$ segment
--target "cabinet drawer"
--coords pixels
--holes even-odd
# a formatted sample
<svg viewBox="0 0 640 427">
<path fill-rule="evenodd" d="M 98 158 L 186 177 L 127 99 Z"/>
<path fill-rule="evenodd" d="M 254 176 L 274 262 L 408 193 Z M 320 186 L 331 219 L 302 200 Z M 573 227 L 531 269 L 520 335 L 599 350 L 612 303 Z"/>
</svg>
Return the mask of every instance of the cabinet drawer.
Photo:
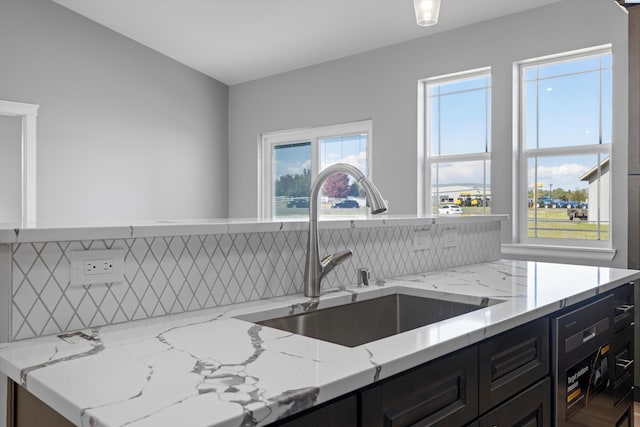
<svg viewBox="0 0 640 427">
<path fill-rule="evenodd" d="M 634 367 L 634 325 L 630 325 L 614 335 L 614 372 L 613 379 L 617 378 L 624 374 L 626 371 L 633 373 Z"/>
<path fill-rule="evenodd" d="M 488 410 L 547 375 L 549 371 L 549 324 L 547 318 L 541 318 L 516 328 L 479 344 L 479 410 L 481 414 Z"/>
<path fill-rule="evenodd" d="M 614 317 L 614 331 L 616 332 L 630 325 L 634 319 L 634 286 L 630 284 L 618 288 L 613 291 L 615 308 Z"/>
<path fill-rule="evenodd" d="M 444 426 L 463 425 L 473 420 L 478 415 L 477 393 L 478 389 L 477 374 L 477 346 L 472 346 L 399 375 L 362 391 L 360 413 L 362 426 L 373 427 L 432 426 Z"/>
<path fill-rule="evenodd" d="M 613 381 L 613 399 L 616 404 L 622 400 L 626 395 L 630 393 L 633 387 L 633 370 L 630 372 L 626 372 L 624 373 Z"/>
<path fill-rule="evenodd" d="M 354 394 L 346 397 L 337 399 L 321 406 L 312 408 L 307 411 L 295 416 L 282 421 L 271 424 L 271 426 L 288 427 L 350 427 L 357 426 L 357 398 Z"/>
<path fill-rule="evenodd" d="M 492 427 L 496 426 L 505 427 L 511 426 L 544 427 L 549 427 L 552 425 L 551 420 L 551 382 L 549 376 L 543 380 L 499 406 L 482 417 L 478 421 L 478 427 Z"/>
</svg>

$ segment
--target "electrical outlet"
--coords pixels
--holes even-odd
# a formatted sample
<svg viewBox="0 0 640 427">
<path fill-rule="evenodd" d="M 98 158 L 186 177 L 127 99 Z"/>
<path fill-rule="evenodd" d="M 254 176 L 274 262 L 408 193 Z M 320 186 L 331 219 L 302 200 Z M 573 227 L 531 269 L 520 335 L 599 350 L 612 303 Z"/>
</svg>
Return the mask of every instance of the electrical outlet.
<svg viewBox="0 0 640 427">
<path fill-rule="evenodd" d="M 412 241 L 413 245 L 413 251 L 420 251 L 432 249 L 431 248 L 432 241 L 429 230 L 417 230 L 413 232 L 413 237 Z"/>
<path fill-rule="evenodd" d="M 106 260 L 95 260 L 85 261 L 84 266 L 84 274 L 86 275 L 109 274 L 113 273 L 113 260 L 108 259 Z"/>
<path fill-rule="evenodd" d="M 70 286 L 80 286 L 96 284 L 112 283 L 124 281 L 124 251 L 121 249 L 107 249 L 103 250 L 70 251 Z"/>
<path fill-rule="evenodd" d="M 453 248 L 458 246 L 458 229 L 456 228 L 448 228 L 450 229 L 445 229 L 443 232 L 443 247 L 446 248 Z"/>
</svg>

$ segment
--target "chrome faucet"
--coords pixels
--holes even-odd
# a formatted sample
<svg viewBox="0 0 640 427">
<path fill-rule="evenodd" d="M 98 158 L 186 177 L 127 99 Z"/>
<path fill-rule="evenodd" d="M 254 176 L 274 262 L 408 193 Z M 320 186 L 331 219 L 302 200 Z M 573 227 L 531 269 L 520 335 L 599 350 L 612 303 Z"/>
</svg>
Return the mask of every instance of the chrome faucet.
<svg viewBox="0 0 640 427">
<path fill-rule="evenodd" d="M 310 208 L 309 231 L 305 265 L 304 284 L 305 297 L 319 297 L 323 277 L 335 267 L 352 256 L 352 251 L 348 250 L 327 256 L 321 260 L 319 256 L 318 240 L 318 196 L 323 183 L 332 174 L 342 172 L 353 176 L 365 191 L 367 206 L 369 206 L 372 214 L 377 214 L 387 211 L 387 206 L 381 194 L 374 184 L 367 179 L 359 169 L 348 164 L 338 163 L 326 168 L 320 172 L 313 182 L 310 193 Z"/>
</svg>

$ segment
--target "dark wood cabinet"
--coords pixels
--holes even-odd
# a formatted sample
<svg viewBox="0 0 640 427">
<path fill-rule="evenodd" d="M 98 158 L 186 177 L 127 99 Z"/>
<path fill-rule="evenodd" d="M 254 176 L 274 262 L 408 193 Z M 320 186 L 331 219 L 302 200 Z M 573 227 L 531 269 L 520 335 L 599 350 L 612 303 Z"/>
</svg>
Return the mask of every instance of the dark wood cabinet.
<svg viewBox="0 0 640 427">
<path fill-rule="evenodd" d="M 369 427 L 438 426 L 464 425 L 476 418 L 478 413 L 477 392 L 477 346 L 472 346 L 391 378 L 361 392 L 361 425 Z"/>
<path fill-rule="evenodd" d="M 496 426 L 505 427 L 550 427 L 552 423 L 550 398 L 551 392 L 551 382 L 549 377 L 546 378 L 489 412 L 478 420 L 478 427 L 492 427 Z"/>
<path fill-rule="evenodd" d="M 36 426 L 59 427 L 71 427 L 75 425 L 61 415 L 21 386 L 9 380 L 8 391 L 8 427 L 32 427 Z"/>
<path fill-rule="evenodd" d="M 548 318 L 541 318 L 480 343 L 479 348 L 479 412 L 483 413 L 537 381 L 549 373 L 550 360 L 549 345 L 549 323 Z"/>
<path fill-rule="evenodd" d="M 357 401 L 356 395 L 351 395 L 346 397 L 340 398 L 291 417 L 279 422 L 273 423 L 272 426 L 287 427 L 354 427 L 358 425 Z"/>
</svg>

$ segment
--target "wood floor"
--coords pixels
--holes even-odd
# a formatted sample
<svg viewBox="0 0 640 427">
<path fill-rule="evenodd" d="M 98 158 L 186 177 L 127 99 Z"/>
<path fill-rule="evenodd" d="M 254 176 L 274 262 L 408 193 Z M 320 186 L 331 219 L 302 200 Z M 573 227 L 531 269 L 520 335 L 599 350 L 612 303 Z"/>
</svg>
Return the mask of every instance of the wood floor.
<svg viewBox="0 0 640 427">
<path fill-rule="evenodd" d="M 634 425 L 636 426 L 640 426 L 640 402 L 634 402 Z"/>
</svg>

